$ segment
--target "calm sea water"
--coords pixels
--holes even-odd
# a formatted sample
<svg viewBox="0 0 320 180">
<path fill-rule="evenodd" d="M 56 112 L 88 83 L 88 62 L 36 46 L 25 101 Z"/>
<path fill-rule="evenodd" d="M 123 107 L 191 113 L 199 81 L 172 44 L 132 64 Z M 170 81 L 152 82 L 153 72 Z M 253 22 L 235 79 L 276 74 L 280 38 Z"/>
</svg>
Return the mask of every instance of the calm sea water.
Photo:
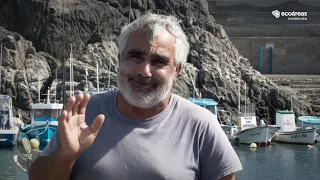
<svg viewBox="0 0 320 180">
<path fill-rule="evenodd" d="M 273 143 L 267 147 L 260 147 L 253 151 L 250 150 L 249 145 L 243 145 L 233 146 L 238 155 L 241 161 L 243 166 L 243 170 L 236 174 L 236 179 L 239 180 L 319 180 L 320 178 L 319 172 L 320 166 L 320 144 L 315 145 L 313 148 L 310 148 L 306 145 L 301 145 L 283 144 Z"/>
<path fill-rule="evenodd" d="M 14 178 L 14 166 L 13 157 L 16 151 L 17 152 L 19 148 L 20 147 L 0 147 L 0 180 L 13 180 Z"/>
<path fill-rule="evenodd" d="M 243 171 L 236 173 L 236 179 L 239 180 L 315 180 L 320 179 L 319 170 L 320 172 L 320 144 L 318 144 L 312 148 L 305 145 L 301 145 L 281 144 L 273 143 L 267 147 L 259 147 L 254 151 L 249 149 L 249 145 L 233 145 L 233 146 L 239 157 L 243 165 Z M 0 180 L 14 180 L 14 163 L 12 158 L 14 154 L 23 150 L 24 149 L 20 146 L 9 148 L 0 148 Z"/>
</svg>

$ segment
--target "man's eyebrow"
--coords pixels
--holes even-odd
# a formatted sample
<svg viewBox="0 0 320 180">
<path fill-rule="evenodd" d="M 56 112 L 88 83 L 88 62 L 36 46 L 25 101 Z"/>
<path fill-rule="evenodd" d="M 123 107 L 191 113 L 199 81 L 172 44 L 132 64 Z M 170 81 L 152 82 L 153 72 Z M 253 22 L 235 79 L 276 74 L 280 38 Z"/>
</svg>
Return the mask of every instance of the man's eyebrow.
<svg viewBox="0 0 320 180">
<path fill-rule="evenodd" d="M 130 55 L 137 55 L 144 56 L 148 54 L 146 51 L 139 49 L 131 49 L 129 50 L 128 50 L 127 54 Z M 170 58 L 164 55 L 156 54 L 152 54 L 151 57 L 155 59 L 157 59 L 165 63 L 168 63 L 170 60 Z"/>
<path fill-rule="evenodd" d="M 128 51 L 127 54 L 143 55 L 146 55 L 148 53 L 146 51 L 138 49 L 132 49 Z"/>
<path fill-rule="evenodd" d="M 153 54 L 152 57 L 156 59 L 158 59 L 166 63 L 168 63 L 170 61 L 169 57 L 163 55 L 157 54 Z"/>
</svg>

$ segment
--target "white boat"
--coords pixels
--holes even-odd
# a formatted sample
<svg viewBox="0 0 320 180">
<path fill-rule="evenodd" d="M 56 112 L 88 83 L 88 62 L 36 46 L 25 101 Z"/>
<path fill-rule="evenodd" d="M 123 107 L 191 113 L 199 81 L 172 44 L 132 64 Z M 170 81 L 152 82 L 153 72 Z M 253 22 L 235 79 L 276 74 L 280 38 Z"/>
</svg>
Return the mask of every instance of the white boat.
<svg viewBox="0 0 320 180">
<path fill-rule="evenodd" d="M 272 139 L 275 134 L 280 128 L 280 126 L 272 125 L 268 125 L 268 124 L 260 126 L 257 126 L 256 120 L 256 116 L 254 115 L 243 115 L 245 116 L 241 116 L 241 120 L 240 129 L 234 136 L 233 138 L 235 142 L 243 144 L 247 144 L 256 143 L 258 147 L 259 146 L 265 146 L 270 145 Z"/>
<path fill-rule="evenodd" d="M 273 140 L 275 142 L 285 143 L 302 144 L 314 144 L 318 135 L 316 130 L 318 129 L 314 128 L 300 128 L 296 127 L 295 120 L 295 116 L 293 111 L 280 111 L 280 110 L 276 112 L 276 124 L 280 126 L 281 127 L 280 131 L 276 134 Z"/>
<path fill-rule="evenodd" d="M 12 104 L 12 100 L 10 96 L 6 95 L 1 95 L 0 93 L 0 146 L 13 146 L 17 143 L 17 139 L 20 127 L 23 127 L 23 123 L 20 117 L 14 117 L 13 115 L 12 108 L 13 108 Z"/>
<path fill-rule="evenodd" d="M 299 130 L 288 132 L 281 132 L 277 133 L 274 140 L 272 141 L 277 142 L 285 143 L 302 144 L 314 144 L 316 139 L 316 129 L 314 128 L 312 129 Z"/>
<path fill-rule="evenodd" d="M 246 90 L 246 84 L 244 85 L 245 97 L 245 105 L 241 107 L 240 102 L 240 82 L 239 80 L 238 91 L 238 109 L 240 117 L 240 121 L 238 121 L 238 128 L 236 132 L 235 131 L 233 136 L 232 132 L 229 137 L 230 140 L 241 144 L 247 144 L 256 143 L 258 147 L 259 146 L 265 146 L 270 145 L 272 138 L 275 134 L 280 128 L 280 126 L 271 125 L 265 124 L 260 124 L 260 126 L 257 126 L 257 123 L 255 111 L 255 107 L 256 107 L 254 103 L 247 105 Z"/>
</svg>

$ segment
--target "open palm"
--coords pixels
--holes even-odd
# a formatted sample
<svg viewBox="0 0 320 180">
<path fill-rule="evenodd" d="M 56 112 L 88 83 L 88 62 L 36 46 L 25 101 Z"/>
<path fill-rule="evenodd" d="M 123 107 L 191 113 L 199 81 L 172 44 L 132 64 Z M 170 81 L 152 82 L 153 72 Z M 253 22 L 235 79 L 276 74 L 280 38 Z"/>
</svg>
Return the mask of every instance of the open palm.
<svg viewBox="0 0 320 180">
<path fill-rule="evenodd" d="M 91 126 L 88 126 L 85 121 L 85 112 L 87 104 L 91 96 L 87 94 L 80 94 L 76 97 L 71 97 L 66 105 L 64 110 L 58 121 L 59 121 L 60 144 L 60 148 L 63 158 L 71 159 L 75 159 L 85 150 L 92 145 L 104 121 L 104 115 L 101 114 L 96 117 Z"/>
</svg>

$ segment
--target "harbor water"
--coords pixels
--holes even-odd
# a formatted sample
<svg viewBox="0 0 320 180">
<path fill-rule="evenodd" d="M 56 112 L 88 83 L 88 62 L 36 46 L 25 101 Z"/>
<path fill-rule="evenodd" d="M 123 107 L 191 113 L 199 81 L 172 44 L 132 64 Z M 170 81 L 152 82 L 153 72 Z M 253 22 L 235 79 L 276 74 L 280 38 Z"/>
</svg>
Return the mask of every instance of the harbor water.
<svg viewBox="0 0 320 180">
<path fill-rule="evenodd" d="M 273 143 L 267 147 L 259 147 L 254 150 L 249 148 L 249 145 L 233 145 L 233 146 L 241 161 L 243 166 L 243 171 L 236 173 L 236 179 L 239 180 L 313 180 L 320 179 L 320 175 L 318 174 L 320 165 L 320 143 L 312 147 L 305 145 L 280 144 L 276 143 Z M 15 147 L 7 148 L 0 148 L 0 180 L 13 180 L 15 175 L 14 172 L 14 168 L 13 155 L 24 150 L 20 145 Z"/>
<path fill-rule="evenodd" d="M 238 155 L 241 161 L 243 166 L 243 170 L 236 174 L 236 179 L 239 180 L 316 180 L 320 179 L 319 171 L 320 161 L 320 143 L 312 147 L 305 145 L 281 144 L 276 143 L 272 143 L 269 147 L 259 147 L 254 150 L 250 150 L 249 145 L 243 145 L 233 146 Z"/>
</svg>

